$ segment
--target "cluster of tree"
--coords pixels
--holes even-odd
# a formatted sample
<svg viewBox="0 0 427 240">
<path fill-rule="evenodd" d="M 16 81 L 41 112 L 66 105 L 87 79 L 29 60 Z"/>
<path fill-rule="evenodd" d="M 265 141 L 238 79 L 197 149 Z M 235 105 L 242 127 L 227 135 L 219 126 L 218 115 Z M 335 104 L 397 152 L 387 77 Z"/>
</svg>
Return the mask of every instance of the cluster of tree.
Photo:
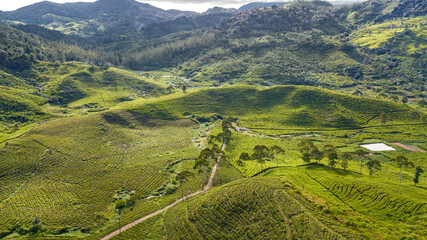
<svg viewBox="0 0 427 240">
<path fill-rule="evenodd" d="M 302 140 L 298 145 L 300 152 L 302 156 L 301 157 L 306 163 L 310 163 L 314 159 L 318 163 L 325 157 L 329 159 L 328 166 L 335 167 L 339 163 L 344 170 L 348 169 L 349 161 L 357 157 L 360 163 L 360 172 L 362 175 L 362 170 L 365 165 L 369 171 L 369 176 L 374 174 L 382 169 L 382 165 L 380 161 L 373 159 L 369 157 L 370 153 L 366 150 L 362 148 L 357 149 L 354 153 L 347 153 L 349 152 L 342 153 L 338 152 L 333 146 L 328 144 L 323 147 L 323 151 L 320 151 L 318 147 L 310 140 Z M 414 163 L 404 156 L 398 156 L 398 157 L 391 159 L 390 162 L 393 163 L 400 169 L 399 174 L 400 178 L 399 181 L 401 184 L 402 174 L 402 168 L 413 168 L 415 167 Z M 415 185 L 419 183 L 419 179 L 420 175 L 425 171 L 420 167 L 416 167 L 415 175 L 413 180 Z"/>
<path fill-rule="evenodd" d="M 221 124 L 222 132 L 215 136 L 210 136 L 208 144 L 212 147 L 203 149 L 199 154 L 193 166 L 193 170 L 197 170 L 197 172 L 200 176 L 201 180 L 201 184 L 203 185 L 203 180 L 209 177 L 211 170 L 212 161 L 215 162 L 218 158 L 222 152 L 220 145 L 216 144 L 218 142 L 222 145 L 228 143 L 231 139 L 231 129 L 234 129 L 233 124 L 237 119 L 229 116 L 229 117 L 224 118 Z M 176 177 L 176 181 L 178 181 L 182 184 L 184 184 L 192 177 L 194 177 L 194 173 L 190 171 L 186 170 L 179 173 Z M 187 184 L 186 189 L 185 195 L 187 195 Z M 184 192 L 181 193 L 184 195 Z"/>
<path fill-rule="evenodd" d="M 175 41 L 170 43 L 166 43 L 156 46 L 152 45 L 148 46 L 144 49 L 130 55 L 122 57 L 122 63 L 123 65 L 132 69 L 159 69 L 159 68 L 175 66 L 179 63 L 196 56 L 208 49 L 212 46 L 218 44 L 215 37 L 215 33 L 202 33 L 200 34 L 195 34 L 184 39 Z"/>
<path fill-rule="evenodd" d="M 276 160 L 277 166 L 279 165 L 279 155 L 283 154 L 286 152 L 279 146 L 275 145 L 269 148 L 267 146 L 263 145 L 256 145 L 253 149 L 253 151 L 251 155 L 248 154 L 250 153 L 244 152 L 241 153 L 237 162 L 238 165 L 244 168 L 245 174 L 246 176 L 246 166 L 245 161 L 249 161 L 252 160 L 257 161 L 260 165 L 261 163 L 261 171 L 263 171 L 263 166 L 267 160 L 268 161 Z"/>
<path fill-rule="evenodd" d="M 207 179 L 209 178 L 209 174 L 211 171 L 211 161 L 215 162 L 219 155 L 222 151 L 220 147 L 216 144 L 212 144 L 214 145 L 210 148 L 206 148 L 202 150 L 197 158 L 193 167 L 194 170 L 197 170 L 201 178 L 201 183 L 203 186 L 203 179 Z"/>
<path fill-rule="evenodd" d="M 413 180 L 413 181 L 416 186 L 419 182 L 419 178 L 424 171 L 421 167 L 417 166 L 416 168 L 414 163 L 404 156 L 401 155 L 397 157 L 390 160 L 390 162 L 394 163 L 400 170 L 399 173 L 399 181 L 401 184 L 402 178 L 402 169 L 407 168 L 413 168 L 415 167 L 415 172 Z"/>
<path fill-rule="evenodd" d="M 216 135 L 213 135 L 209 136 L 209 144 L 215 144 L 215 141 L 219 142 L 221 145 L 225 143 L 229 143 L 231 141 L 231 137 L 232 133 L 231 130 L 235 129 L 233 125 L 233 123 L 237 121 L 237 119 L 229 116 L 229 117 L 224 118 L 221 124 L 221 126 L 222 132 Z"/>
<path fill-rule="evenodd" d="M 358 149 L 352 154 L 347 152 L 343 153 L 339 152 L 334 146 L 329 144 L 324 146 L 321 151 L 311 140 L 302 140 L 298 145 L 301 155 L 302 160 L 309 164 L 311 160 L 315 160 L 318 164 L 325 156 L 328 160 L 328 165 L 331 167 L 335 167 L 339 164 L 345 171 L 349 165 L 349 161 L 354 159 L 354 155 L 358 157 L 360 162 L 360 169 L 361 173 L 364 166 L 368 167 L 370 176 L 371 175 L 380 170 L 382 166 L 378 160 L 368 158 L 369 152 L 363 149 Z"/>
<path fill-rule="evenodd" d="M 103 53 L 80 47 L 75 44 L 66 43 L 63 41 L 49 41 L 33 34 L 29 34 L 8 26 L 0 24 L 0 68 L 9 72 L 20 75 L 25 74 L 25 70 L 28 70 L 37 60 L 42 61 L 57 62 L 75 61 L 86 62 L 102 66 L 109 62 L 116 64 L 120 64 L 120 59 L 116 54 L 109 52 L 103 52 Z"/>
<path fill-rule="evenodd" d="M 222 22 L 219 28 L 221 29 L 229 35 L 236 37 L 249 36 L 257 35 L 261 32 L 279 32 L 288 31 L 301 32 L 314 29 L 319 29 L 326 33 L 331 34 L 343 33 L 347 30 L 335 20 L 334 16 L 330 12 L 333 8 L 331 4 L 324 2 L 316 2 L 296 2 L 285 8 L 281 7 L 274 7 L 266 9 L 257 9 L 250 11 L 246 11 L 236 14 L 232 18 Z"/>
</svg>

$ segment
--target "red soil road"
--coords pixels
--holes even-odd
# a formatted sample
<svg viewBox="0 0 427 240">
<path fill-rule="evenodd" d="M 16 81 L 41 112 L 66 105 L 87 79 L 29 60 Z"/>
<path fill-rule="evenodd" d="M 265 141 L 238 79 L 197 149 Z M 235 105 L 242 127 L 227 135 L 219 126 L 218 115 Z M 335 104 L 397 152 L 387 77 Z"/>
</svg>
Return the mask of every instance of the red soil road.
<svg viewBox="0 0 427 240">
<path fill-rule="evenodd" d="M 395 145 L 401 147 L 405 149 L 413 152 L 417 152 L 424 153 L 425 151 L 416 147 L 413 147 L 407 146 L 401 143 L 395 142 L 397 143 L 392 143 Z"/>
<path fill-rule="evenodd" d="M 175 202 L 167 206 L 162 209 L 155 212 L 146 216 L 127 225 L 117 230 L 102 238 L 101 240 L 107 240 L 134 226 L 146 220 L 159 214 L 164 212 L 170 208 L 183 201 L 187 199 L 197 195 L 205 192 L 210 189 L 218 166 L 219 161 L 221 160 L 222 154 L 223 153 L 220 153 L 214 166 L 211 173 L 208 183 L 203 190 L 193 193 L 175 201 Z M 224 143 L 221 148 L 222 151 L 224 151 L 226 144 Z"/>
</svg>

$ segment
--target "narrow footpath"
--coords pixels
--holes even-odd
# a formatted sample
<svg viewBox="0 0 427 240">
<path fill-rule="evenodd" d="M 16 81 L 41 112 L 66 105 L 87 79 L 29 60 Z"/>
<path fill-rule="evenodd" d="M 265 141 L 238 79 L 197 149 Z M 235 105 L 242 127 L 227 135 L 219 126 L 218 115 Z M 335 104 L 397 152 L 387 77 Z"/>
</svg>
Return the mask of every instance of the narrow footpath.
<svg viewBox="0 0 427 240">
<path fill-rule="evenodd" d="M 170 208 L 183 201 L 187 199 L 197 195 L 205 192 L 211 188 L 213 180 L 214 177 L 218 166 L 218 164 L 222 157 L 222 152 L 221 152 L 218 157 L 216 162 L 213 168 L 208 182 L 204 189 L 200 191 L 193 193 L 175 201 L 175 202 L 167 206 L 162 209 L 155 212 L 146 216 L 127 225 L 117 230 L 102 238 L 101 240 L 105 240 L 109 239 L 134 226 L 146 220 L 159 214 L 164 212 Z M 226 144 L 224 143 L 221 148 L 222 151 L 224 151 Z"/>
</svg>

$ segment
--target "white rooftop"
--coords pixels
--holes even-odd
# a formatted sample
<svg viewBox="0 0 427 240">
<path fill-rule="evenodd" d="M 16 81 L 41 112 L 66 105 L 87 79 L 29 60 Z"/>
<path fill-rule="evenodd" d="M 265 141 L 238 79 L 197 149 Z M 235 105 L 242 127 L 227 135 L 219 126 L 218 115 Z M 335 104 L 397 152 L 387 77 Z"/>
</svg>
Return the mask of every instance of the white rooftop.
<svg viewBox="0 0 427 240">
<path fill-rule="evenodd" d="M 395 151 L 396 149 L 387 145 L 383 143 L 375 143 L 377 144 L 372 144 L 360 145 L 360 146 L 372 151 L 378 152 L 381 151 Z"/>
</svg>

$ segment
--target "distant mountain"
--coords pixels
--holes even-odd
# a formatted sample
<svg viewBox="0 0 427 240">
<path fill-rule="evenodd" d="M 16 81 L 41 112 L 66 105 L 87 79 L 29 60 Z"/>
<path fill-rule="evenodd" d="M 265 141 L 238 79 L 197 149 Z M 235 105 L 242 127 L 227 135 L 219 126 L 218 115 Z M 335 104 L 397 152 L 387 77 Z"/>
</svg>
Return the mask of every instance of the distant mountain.
<svg viewBox="0 0 427 240">
<path fill-rule="evenodd" d="M 359 3 L 367 0 L 335 0 L 333 1 L 328 1 L 334 5 L 345 5 Z"/>
<path fill-rule="evenodd" d="M 194 15 L 194 12 L 186 12 L 175 10 L 166 11 L 147 4 L 138 2 L 134 0 L 98 0 L 97 2 L 89 3 L 73 3 L 59 4 L 46 1 L 27 6 L 11 12 L 1 12 L 0 16 L 1 20 L 13 21 L 41 25 L 54 30 L 58 30 L 71 35 L 90 36 L 108 30 L 120 31 L 140 29 L 142 27 L 152 23 L 170 20 L 180 16 Z"/>
<path fill-rule="evenodd" d="M 291 2 L 289 1 L 287 2 L 255 2 L 247 4 L 239 8 L 240 11 L 244 11 L 251 10 L 258 8 L 271 7 L 273 5 L 279 6 L 283 6 Z"/>
<path fill-rule="evenodd" d="M 211 14 L 228 13 L 235 13 L 240 11 L 240 10 L 232 8 L 225 8 L 219 7 L 209 8 L 206 12 L 202 13 L 205 14 Z"/>
<path fill-rule="evenodd" d="M 427 13 L 427 1 L 423 0 L 401 0 L 397 6 L 391 11 L 389 15 L 392 17 L 402 17 L 419 16 L 426 15 Z"/>
<path fill-rule="evenodd" d="M 407 17 L 422 16 L 427 14 L 427 1 L 423 0 L 370 0 L 358 4 L 350 5 L 343 6 L 339 11 L 344 14 L 341 16 L 350 16 L 346 19 L 356 25 L 364 24 L 372 22 L 379 23 L 389 19 Z"/>
</svg>

